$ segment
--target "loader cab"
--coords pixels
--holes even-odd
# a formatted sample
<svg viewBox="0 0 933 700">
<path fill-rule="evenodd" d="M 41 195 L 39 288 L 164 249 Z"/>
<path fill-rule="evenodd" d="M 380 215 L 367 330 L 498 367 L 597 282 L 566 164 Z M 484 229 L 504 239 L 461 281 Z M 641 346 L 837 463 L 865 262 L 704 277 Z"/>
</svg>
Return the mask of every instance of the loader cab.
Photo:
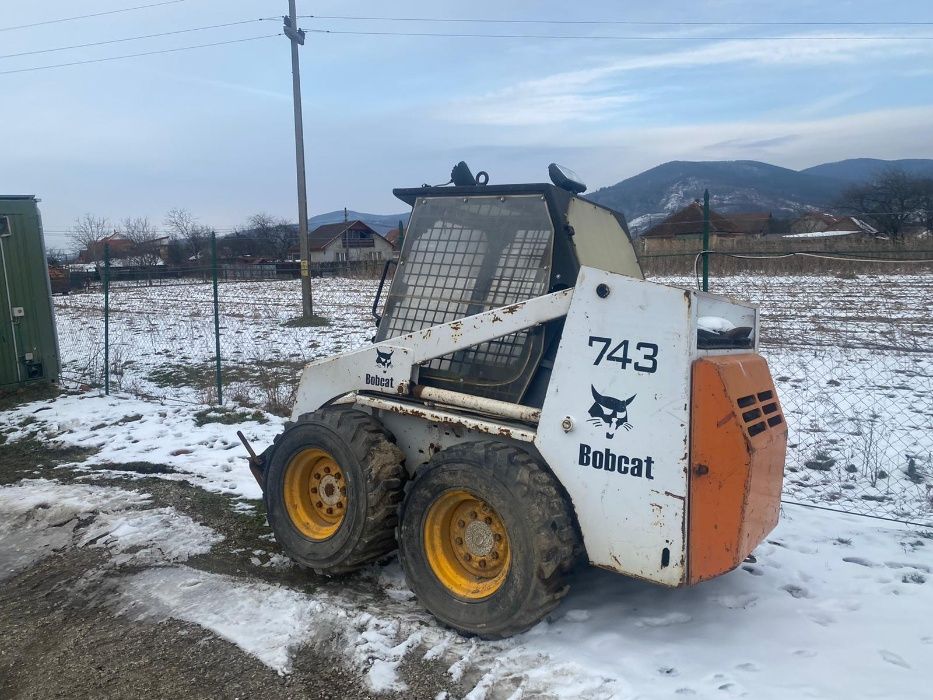
<svg viewBox="0 0 933 700">
<path fill-rule="evenodd" d="M 623 215 L 582 198 L 566 188 L 543 184 L 448 186 L 395 189 L 394 194 L 413 208 L 375 339 L 378 342 L 574 286 L 581 264 L 642 279 L 643 275 Z M 556 321 L 486 342 L 425 363 L 420 369 L 420 384 L 533 406 L 541 406 L 563 322 Z"/>
</svg>

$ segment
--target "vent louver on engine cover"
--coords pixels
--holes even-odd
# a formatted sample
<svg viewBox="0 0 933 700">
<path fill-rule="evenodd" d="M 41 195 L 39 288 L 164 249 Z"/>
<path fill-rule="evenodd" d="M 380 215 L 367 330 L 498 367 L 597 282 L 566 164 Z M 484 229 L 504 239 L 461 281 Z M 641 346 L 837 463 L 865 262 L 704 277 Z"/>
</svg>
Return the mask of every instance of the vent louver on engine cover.
<svg viewBox="0 0 933 700">
<path fill-rule="evenodd" d="M 770 428 L 774 428 L 783 424 L 784 420 L 777 399 L 773 390 L 768 389 L 763 391 L 737 398 L 737 405 L 740 410 L 747 434 L 751 437 L 761 434 Z"/>
</svg>

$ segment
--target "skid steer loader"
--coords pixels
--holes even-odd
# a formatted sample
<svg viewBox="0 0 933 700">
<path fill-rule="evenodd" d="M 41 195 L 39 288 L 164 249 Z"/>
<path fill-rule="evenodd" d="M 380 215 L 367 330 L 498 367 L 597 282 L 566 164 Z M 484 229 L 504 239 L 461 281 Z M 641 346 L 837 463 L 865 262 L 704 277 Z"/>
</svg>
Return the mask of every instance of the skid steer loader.
<svg viewBox="0 0 933 700">
<path fill-rule="evenodd" d="M 454 170 L 453 185 L 394 190 L 413 209 L 381 316 L 379 294 L 373 307 L 378 327 L 373 345 L 309 364 L 302 375 L 290 424 L 250 466 L 264 490 L 269 522 L 283 550 L 299 564 L 322 574 L 342 574 L 379 560 L 397 548 L 408 583 L 420 602 L 443 623 L 463 632 L 496 639 L 526 630 L 555 608 L 568 590 L 564 577 L 581 558 L 595 566 L 670 587 L 694 584 L 735 569 L 777 523 L 787 436 L 783 413 L 765 360 L 757 353 L 759 316 L 755 306 L 708 293 L 645 281 L 622 215 L 577 196 L 584 187 L 557 166 L 550 167 L 553 184 L 487 185 L 461 164 Z"/>
</svg>

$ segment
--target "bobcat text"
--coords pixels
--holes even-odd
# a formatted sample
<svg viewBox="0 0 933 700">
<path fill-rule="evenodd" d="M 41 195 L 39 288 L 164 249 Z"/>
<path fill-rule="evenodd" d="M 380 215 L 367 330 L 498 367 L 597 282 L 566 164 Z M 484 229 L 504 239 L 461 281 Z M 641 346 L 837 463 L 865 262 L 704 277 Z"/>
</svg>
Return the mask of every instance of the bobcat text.
<svg viewBox="0 0 933 700">
<path fill-rule="evenodd" d="M 616 472 L 622 475 L 628 475 L 653 480 L 652 468 L 654 463 L 653 457 L 648 456 L 644 458 L 632 457 L 615 453 L 608 448 L 601 450 L 594 450 L 591 446 L 581 443 L 579 447 L 579 457 L 578 462 L 580 466 L 591 466 L 596 469 L 601 469 L 608 472 Z"/>
</svg>

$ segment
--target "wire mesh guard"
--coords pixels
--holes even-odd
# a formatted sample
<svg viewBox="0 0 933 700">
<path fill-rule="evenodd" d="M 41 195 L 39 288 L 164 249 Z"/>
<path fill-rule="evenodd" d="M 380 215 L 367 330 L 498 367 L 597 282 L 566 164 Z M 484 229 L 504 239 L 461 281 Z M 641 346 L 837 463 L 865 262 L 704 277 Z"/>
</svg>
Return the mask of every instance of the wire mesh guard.
<svg viewBox="0 0 933 700">
<path fill-rule="evenodd" d="M 544 200 L 539 196 L 513 196 L 509 197 L 441 198 L 422 198 L 415 207 L 406 237 L 399 267 L 388 296 L 377 337 L 380 341 L 546 294 L 549 282 L 554 230 Z M 422 382 L 469 388 L 471 393 L 507 400 L 518 400 L 530 380 L 542 352 L 541 334 L 524 331 L 485 342 L 431 361 L 422 368 Z"/>
</svg>

